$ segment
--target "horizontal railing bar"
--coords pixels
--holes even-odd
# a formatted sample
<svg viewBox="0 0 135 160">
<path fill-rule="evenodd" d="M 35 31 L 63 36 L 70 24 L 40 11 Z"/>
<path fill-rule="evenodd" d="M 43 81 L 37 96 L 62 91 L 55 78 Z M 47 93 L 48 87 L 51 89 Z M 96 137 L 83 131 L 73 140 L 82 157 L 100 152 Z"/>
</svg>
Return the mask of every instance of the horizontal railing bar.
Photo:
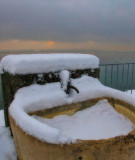
<svg viewBox="0 0 135 160">
<path fill-rule="evenodd" d="M 124 65 L 122 64 L 126 65 L 131 64 L 135 64 L 135 63 L 114 63 L 112 64 L 102 64 L 98 65 L 101 66 L 112 65 Z"/>
</svg>

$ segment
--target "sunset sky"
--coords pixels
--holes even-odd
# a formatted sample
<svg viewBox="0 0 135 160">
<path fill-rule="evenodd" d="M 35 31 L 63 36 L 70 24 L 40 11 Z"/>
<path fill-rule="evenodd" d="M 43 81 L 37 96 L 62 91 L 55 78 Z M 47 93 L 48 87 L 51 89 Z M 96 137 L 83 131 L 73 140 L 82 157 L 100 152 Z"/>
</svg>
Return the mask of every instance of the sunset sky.
<svg viewBox="0 0 135 160">
<path fill-rule="evenodd" d="M 32 49 L 92 49 L 104 50 L 135 51 L 135 1 L 131 0 L 0 0 L 0 50 L 16 50 L 23 49 L 27 50 Z"/>
</svg>

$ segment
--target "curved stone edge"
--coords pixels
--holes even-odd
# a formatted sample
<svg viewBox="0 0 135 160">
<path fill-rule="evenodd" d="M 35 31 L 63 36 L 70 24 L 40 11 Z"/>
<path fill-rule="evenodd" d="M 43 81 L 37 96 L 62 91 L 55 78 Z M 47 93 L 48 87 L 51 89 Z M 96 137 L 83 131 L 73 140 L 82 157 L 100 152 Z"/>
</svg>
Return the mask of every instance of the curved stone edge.
<svg viewBox="0 0 135 160">
<path fill-rule="evenodd" d="M 78 143 L 72 144 L 52 144 L 45 142 L 43 142 L 32 136 L 24 132 L 21 128 L 17 126 L 12 117 L 9 114 L 9 117 L 13 134 L 19 160 L 28 160 L 26 159 L 33 160 L 37 159 L 40 160 L 64 160 L 62 159 L 71 160 L 78 160 L 82 159 L 87 160 L 91 159 L 92 160 L 102 160 L 102 159 L 106 160 L 110 159 L 111 160 L 121 160 L 119 159 L 126 160 L 134 160 L 135 154 L 135 130 L 124 136 L 120 136 L 104 140 L 78 140 Z M 114 108 L 125 115 L 127 112 L 131 111 L 131 114 L 128 114 L 129 118 L 133 121 L 135 121 L 130 117 L 134 117 L 135 111 L 135 110 L 134 106 L 132 106 L 123 101 L 122 101 L 116 99 L 110 98 L 106 98 L 111 103 Z M 94 98 L 93 103 L 98 100 L 103 99 L 106 97 L 102 97 L 102 98 L 95 99 Z M 123 108 L 127 108 L 128 110 L 121 111 L 121 106 L 122 104 Z"/>
</svg>

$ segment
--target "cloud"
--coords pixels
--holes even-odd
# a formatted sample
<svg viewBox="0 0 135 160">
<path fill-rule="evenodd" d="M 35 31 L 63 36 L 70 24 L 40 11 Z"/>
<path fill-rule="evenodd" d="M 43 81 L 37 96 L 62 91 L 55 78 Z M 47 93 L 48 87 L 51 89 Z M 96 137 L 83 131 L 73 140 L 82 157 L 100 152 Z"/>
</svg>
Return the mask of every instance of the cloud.
<svg viewBox="0 0 135 160">
<path fill-rule="evenodd" d="M 134 32 L 135 24 L 134 16 L 135 14 L 135 1 L 119 0 L 101 0 L 64 0 L 66 1 L 60 0 L 22 0 L 0 0 L 0 40 L 11 40 L 16 39 L 28 41 L 50 41 L 50 38 L 52 41 L 71 42 L 85 42 L 94 41 L 98 43 L 120 43 L 135 44 L 135 30 Z"/>
</svg>

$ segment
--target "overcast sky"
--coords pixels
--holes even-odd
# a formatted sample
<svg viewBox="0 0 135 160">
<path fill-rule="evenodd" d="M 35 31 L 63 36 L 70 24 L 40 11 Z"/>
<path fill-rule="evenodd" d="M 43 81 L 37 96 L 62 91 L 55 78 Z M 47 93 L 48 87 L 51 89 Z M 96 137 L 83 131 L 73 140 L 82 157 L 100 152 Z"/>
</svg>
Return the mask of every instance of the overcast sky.
<svg viewBox="0 0 135 160">
<path fill-rule="evenodd" d="M 128 49 L 135 50 L 135 0 L 0 0 L 0 49 L 22 49 L 20 45 L 27 49 L 41 49 L 49 47 L 50 48 L 63 48 L 61 47 L 70 48 L 78 47 L 85 48 L 93 47 L 99 49 L 109 48 L 113 49 L 123 47 Z"/>
</svg>

